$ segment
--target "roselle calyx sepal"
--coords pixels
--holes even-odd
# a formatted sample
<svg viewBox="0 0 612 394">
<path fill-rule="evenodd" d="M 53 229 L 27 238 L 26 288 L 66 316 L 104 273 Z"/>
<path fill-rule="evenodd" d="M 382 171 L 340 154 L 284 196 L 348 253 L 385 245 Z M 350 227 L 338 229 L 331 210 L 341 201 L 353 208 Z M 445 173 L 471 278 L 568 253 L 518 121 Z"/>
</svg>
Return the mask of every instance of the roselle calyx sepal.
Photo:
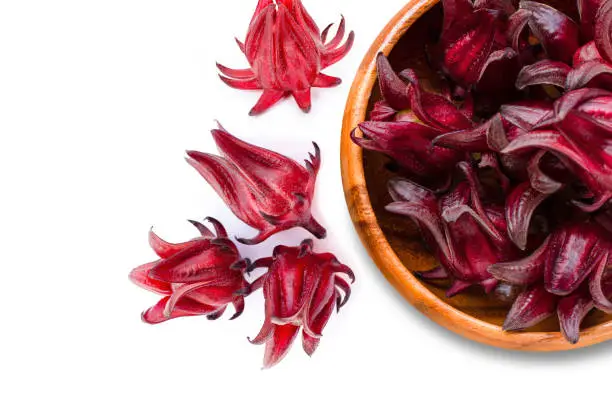
<svg viewBox="0 0 612 394">
<path fill-rule="evenodd" d="M 160 259 L 136 268 L 128 275 L 131 281 L 142 288 L 164 296 L 156 305 L 143 312 L 142 319 L 146 323 L 155 324 L 179 317 L 205 315 L 210 321 L 219 318 L 224 312 L 228 304 L 233 304 L 236 311 L 232 319 L 239 317 L 244 309 L 244 295 L 248 293 L 250 285 L 244 278 L 244 272 L 248 263 L 242 259 L 234 243 L 230 240 L 223 226 L 214 218 L 207 218 L 216 231 L 216 235 L 202 223 L 190 221 L 200 232 L 200 237 L 178 244 L 170 243 L 162 239 L 151 230 L 149 234 L 149 244 Z"/>
<path fill-rule="evenodd" d="M 351 292 L 350 285 L 345 279 L 355 280 L 352 270 L 338 261 L 335 256 L 329 253 L 314 253 L 312 240 L 305 240 L 298 247 L 278 246 L 274 249 L 272 257 L 263 258 L 256 261 L 249 267 L 249 271 L 259 268 L 266 268 L 267 272 L 252 283 L 251 292 L 262 288 L 265 301 L 265 321 L 258 335 L 250 341 L 254 344 L 265 344 L 264 368 L 270 368 L 282 360 L 289 350 L 301 327 L 303 350 L 311 356 L 318 347 L 323 330 L 335 309 L 339 310 L 349 299 Z"/>
<path fill-rule="evenodd" d="M 264 90 L 260 98 L 249 114 L 256 115 L 263 113 L 284 97 L 292 96 L 303 111 L 309 112 L 311 107 L 311 87 L 327 88 L 339 85 L 342 80 L 324 74 L 320 71 L 341 60 L 351 49 L 354 39 L 354 33 L 350 32 L 344 44 L 342 43 L 346 30 L 343 16 L 335 36 L 327 41 L 330 25 L 321 33 L 316 24 L 304 7 L 300 0 L 260 0 L 250 23 L 244 44 L 238 43 L 251 68 L 246 69 L 232 69 L 218 64 L 221 80 L 231 87 L 244 90 Z"/>
<path fill-rule="evenodd" d="M 318 238 L 325 238 L 326 231 L 311 215 L 311 205 L 317 176 L 321 162 L 319 147 L 314 143 L 315 153 L 309 155 L 310 160 L 305 160 L 305 167 L 287 157 L 277 153 L 245 142 L 231 135 L 219 125 L 218 129 L 213 129 L 212 134 L 221 156 L 194 151 L 187 151 L 187 160 L 204 178 L 224 201 L 237 217 L 250 226 L 259 230 L 259 234 L 250 239 L 239 238 L 238 241 L 245 244 L 256 244 L 262 242 L 275 233 L 295 227 L 302 227 Z"/>
</svg>

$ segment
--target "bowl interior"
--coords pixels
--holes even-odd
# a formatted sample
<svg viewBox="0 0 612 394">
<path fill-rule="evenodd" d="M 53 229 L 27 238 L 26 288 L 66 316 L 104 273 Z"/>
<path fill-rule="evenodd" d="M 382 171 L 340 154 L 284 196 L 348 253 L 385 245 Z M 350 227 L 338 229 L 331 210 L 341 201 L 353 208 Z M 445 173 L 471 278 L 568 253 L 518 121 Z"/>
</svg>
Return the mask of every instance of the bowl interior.
<svg viewBox="0 0 612 394">
<path fill-rule="evenodd" d="M 385 211 L 384 207 L 392 201 L 387 192 L 387 181 L 398 175 L 390 159 L 379 153 L 363 150 L 363 163 L 366 186 L 377 221 L 386 239 L 405 267 L 412 271 L 420 271 L 430 269 L 437 266 L 437 262 L 424 246 L 420 234 L 411 220 Z M 431 71 L 426 58 L 426 46 L 435 42 L 439 34 L 442 22 L 442 10 L 439 3 L 417 20 L 395 45 L 389 56 L 390 61 L 396 71 L 400 71 L 408 67 L 414 69 L 424 83 L 434 89 L 440 83 L 437 75 Z M 444 281 L 429 282 L 421 281 L 431 292 L 451 306 L 482 321 L 501 326 L 511 304 L 502 297 L 488 296 L 482 290 L 474 288 L 452 298 L 447 298 L 444 294 L 449 284 Z M 583 328 L 591 327 L 612 320 L 612 316 L 594 310 L 584 321 Z M 555 316 L 526 331 L 535 332 L 559 332 L 559 326 Z M 370 98 L 368 113 L 372 106 L 381 96 L 376 83 Z"/>
</svg>

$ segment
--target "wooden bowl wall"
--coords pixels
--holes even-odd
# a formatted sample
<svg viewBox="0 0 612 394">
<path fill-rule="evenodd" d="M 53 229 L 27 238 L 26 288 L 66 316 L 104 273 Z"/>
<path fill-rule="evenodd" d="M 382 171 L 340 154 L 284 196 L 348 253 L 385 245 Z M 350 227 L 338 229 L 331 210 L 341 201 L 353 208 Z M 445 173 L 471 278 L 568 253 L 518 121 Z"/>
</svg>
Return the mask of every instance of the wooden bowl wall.
<svg viewBox="0 0 612 394">
<path fill-rule="evenodd" d="M 390 22 L 375 41 L 362 63 L 351 89 L 344 116 L 341 146 L 341 160 L 344 191 L 352 220 L 369 254 L 388 280 L 416 308 L 439 324 L 470 339 L 490 345 L 504 348 L 529 351 L 553 351 L 574 349 L 595 344 L 612 338 L 612 316 L 597 312 L 590 314 L 584 322 L 580 342 L 576 345 L 571 345 L 561 336 L 555 316 L 525 332 L 507 333 L 500 328 L 509 309 L 509 303 L 488 296 L 476 289 L 449 299 L 444 296 L 445 287 L 423 282 L 416 278 L 411 271 L 433 268 L 437 263 L 423 247 L 420 236 L 411 220 L 388 213 L 383 209 L 391 200 L 387 192 L 387 180 L 396 175 L 388 169 L 390 161 L 379 153 L 363 151 L 350 140 L 350 133 L 366 116 L 373 103 L 380 97 L 376 80 L 375 58 L 378 51 L 387 54 L 395 69 L 413 68 L 426 80 L 435 86 L 435 78 L 426 66 L 424 47 L 439 35 L 443 12 L 436 0 L 411 0 Z"/>
</svg>

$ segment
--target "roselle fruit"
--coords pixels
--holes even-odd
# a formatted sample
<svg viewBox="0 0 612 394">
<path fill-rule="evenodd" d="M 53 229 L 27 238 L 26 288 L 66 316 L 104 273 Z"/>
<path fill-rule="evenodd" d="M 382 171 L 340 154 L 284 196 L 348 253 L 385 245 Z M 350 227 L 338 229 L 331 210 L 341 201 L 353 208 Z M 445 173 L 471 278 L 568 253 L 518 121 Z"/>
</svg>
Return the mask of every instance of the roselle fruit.
<svg viewBox="0 0 612 394">
<path fill-rule="evenodd" d="M 309 155 L 310 161 L 305 159 L 305 167 L 285 156 L 269 150 L 249 144 L 231 135 L 219 125 L 218 129 L 211 130 L 221 156 L 194 151 L 187 151 L 187 160 L 204 178 L 214 189 L 237 217 L 250 226 L 259 230 L 259 234 L 250 239 L 238 238 L 239 242 L 250 245 L 262 242 L 275 233 L 295 227 L 302 227 L 318 238 L 324 238 L 327 232 L 313 217 L 310 210 L 315 186 L 316 178 L 321 162 L 319 147 L 314 143 L 315 153 Z"/>
<path fill-rule="evenodd" d="M 138 286 L 163 296 L 161 300 L 142 314 L 143 321 L 150 324 L 155 324 L 179 317 L 205 315 L 210 321 L 219 318 L 224 312 L 229 304 L 233 305 L 236 311 L 232 319 L 239 317 L 244 309 L 244 295 L 248 292 L 249 284 L 244 278 L 244 272 L 247 264 L 242 259 L 234 243 L 230 240 L 224 227 L 214 218 L 206 218 L 215 228 L 216 235 L 202 223 L 192 222 L 200 232 L 200 237 L 178 244 L 170 243 L 162 239 L 151 230 L 149 234 L 149 244 L 160 259 L 153 262 L 139 266 L 130 273 L 129 278 Z"/>
<path fill-rule="evenodd" d="M 312 240 L 304 240 L 299 247 L 278 246 L 274 249 L 273 256 L 257 260 L 248 269 L 264 268 L 268 271 L 251 285 L 251 292 L 263 287 L 265 302 L 265 321 L 259 333 L 251 342 L 255 344 L 265 344 L 264 368 L 269 368 L 277 364 L 287 354 L 301 327 L 303 350 L 311 356 L 318 347 L 323 330 L 335 309 L 339 310 L 348 300 L 351 294 L 350 285 L 345 279 L 356 280 L 350 268 L 342 264 L 330 253 L 314 253 Z"/>
<path fill-rule="evenodd" d="M 452 285 L 446 295 L 451 297 L 474 285 L 481 285 L 488 294 L 497 286 L 498 282 L 488 271 L 489 267 L 499 261 L 510 261 L 518 255 L 518 251 L 505 232 L 507 226 L 502 205 L 483 203 L 480 193 L 482 188 L 469 164 L 464 162 L 460 164 L 468 179 L 460 183 L 452 191 L 436 197 L 435 193 L 408 180 L 398 179 L 389 181 L 389 191 L 395 202 L 385 207 L 388 211 L 409 217 L 418 224 L 428 245 L 440 262 L 441 267 L 428 272 L 416 273 L 426 279 L 452 279 Z"/>
<path fill-rule="evenodd" d="M 577 0 L 569 15 L 544 2 L 499 0 L 443 0 L 444 19 L 438 42 L 426 48 L 428 60 L 437 81 L 427 84 L 417 78 L 415 70 L 395 70 L 382 54 L 376 59 L 381 100 L 375 103 L 367 119 L 350 135 L 355 143 L 365 149 L 382 153 L 394 160 L 393 172 L 402 177 L 389 180 L 389 192 L 393 201 L 386 209 L 416 222 L 425 243 L 440 264 L 430 271 L 415 273 L 425 281 L 448 281 L 448 297 L 462 291 L 517 294 L 503 328 L 508 331 L 527 329 L 556 314 L 564 337 L 573 344 L 579 341 L 581 324 L 593 308 L 612 314 L 612 155 L 612 0 Z M 437 93 L 422 86 L 439 86 Z"/>
<path fill-rule="evenodd" d="M 258 115 L 267 110 L 284 97 L 292 96 L 300 108 L 305 112 L 309 112 L 311 108 L 311 87 L 328 88 L 341 84 L 341 79 L 323 74 L 321 71 L 341 60 L 351 49 L 354 39 L 354 33 L 350 32 L 345 42 L 342 43 L 346 30 L 344 17 L 340 23 L 336 35 L 327 41 L 330 25 L 321 33 L 315 22 L 306 10 L 300 0 L 259 0 L 244 43 L 238 42 L 251 68 L 246 69 L 232 69 L 218 64 L 221 80 L 231 87 L 244 90 L 264 90 L 260 98 L 249 114 Z"/>
</svg>

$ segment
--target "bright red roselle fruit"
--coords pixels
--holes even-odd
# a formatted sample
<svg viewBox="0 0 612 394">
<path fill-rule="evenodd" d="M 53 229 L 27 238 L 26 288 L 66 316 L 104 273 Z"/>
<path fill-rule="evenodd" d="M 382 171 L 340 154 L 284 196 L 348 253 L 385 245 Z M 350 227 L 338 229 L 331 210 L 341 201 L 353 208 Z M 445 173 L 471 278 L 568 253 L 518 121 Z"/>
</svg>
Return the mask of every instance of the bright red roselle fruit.
<svg viewBox="0 0 612 394">
<path fill-rule="evenodd" d="M 351 292 L 350 286 L 345 277 L 354 282 L 355 278 L 351 269 L 340 263 L 334 255 L 329 253 L 314 253 L 312 240 L 305 240 L 297 247 L 278 246 L 274 249 L 273 256 L 255 261 L 248 269 L 266 268 L 268 272 L 252 283 L 251 292 L 263 287 L 265 302 L 265 321 L 259 333 L 251 342 L 255 344 L 265 344 L 264 368 L 269 368 L 280 362 L 287 353 L 301 328 L 303 349 L 308 355 L 312 355 L 319 344 L 323 330 L 335 309 L 339 310 L 349 299 Z"/>
<path fill-rule="evenodd" d="M 238 238 L 239 242 L 250 245 L 260 243 L 276 233 L 295 227 L 302 227 L 318 238 L 325 238 L 326 230 L 311 215 L 311 206 L 317 174 L 321 163 L 319 147 L 314 143 L 315 154 L 309 154 L 310 160 L 305 160 L 305 167 L 287 157 L 277 153 L 245 142 L 231 135 L 220 126 L 211 133 L 222 156 L 194 151 L 187 151 L 187 161 L 202 175 L 240 220 L 259 230 L 259 234 L 250 239 Z"/>
<path fill-rule="evenodd" d="M 200 232 L 200 237 L 178 244 L 170 243 L 162 239 L 151 230 L 149 234 L 149 244 L 160 259 L 153 262 L 139 266 L 130 273 L 129 277 L 136 285 L 163 296 L 161 300 L 142 314 L 143 321 L 150 324 L 155 324 L 179 317 L 205 315 L 211 320 L 219 318 L 224 312 L 228 304 L 233 304 L 236 311 L 232 318 L 238 317 L 244 309 L 244 295 L 248 294 L 249 284 L 244 278 L 244 271 L 248 263 L 240 258 L 240 254 L 221 223 L 212 218 L 206 218 L 214 227 L 216 235 L 200 222 L 191 222 Z"/>
<path fill-rule="evenodd" d="M 249 69 L 232 69 L 218 64 L 221 80 L 231 87 L 244 90 L 264 90 L 260 98 L 249 114 L 257 115 L 267 110 L 284 97 L 292 96 L 300 108 L 305 112 L 309 112 L 311 107 L 311 87 L 327 88 L 341 84 L 341 79 L 323 74 L 321 71 L 342 59 L 351 49 L 354 39 L 354 32 L 349 33 L 346 43 L 342 44 L 345 32 L 345 19 L 342 19 L 336 34 L 331 40 L 327 41 L 330 25 L 321 34 L 316 24 L 304 7 L 300 0 L 259 0 L 244 43 L 238 42 L 250 65 Z"/>
</svg>

